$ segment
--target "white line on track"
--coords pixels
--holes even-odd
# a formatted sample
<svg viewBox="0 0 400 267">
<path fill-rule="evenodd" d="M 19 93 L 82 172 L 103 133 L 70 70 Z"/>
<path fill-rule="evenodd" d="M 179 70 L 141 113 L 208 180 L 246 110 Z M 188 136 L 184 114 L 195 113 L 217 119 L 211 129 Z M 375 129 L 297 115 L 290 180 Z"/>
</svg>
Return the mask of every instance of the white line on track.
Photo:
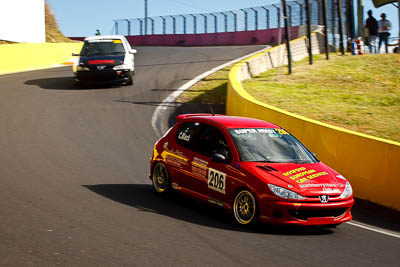
<svg viewBox="0 0 400 267">
<path fill-rule="evenodd" d="M 163 117 L 163 114 L 168 107 L 168 103 L 175 101 L 183 92 L 204 78 L 226 67 L 246 58 L 266 50 L 270 48 L 268 47 L 260 50 L 244 56 L 240 58 L 230 61 L 214 68 L 199 75 L 193 79 L 184 84 L 172 93 L 166 98 L 163 101 L 155 110 L 153 113 L 151 123 L 154 130 L 160 137 L 163 133 L 162 132 L 161 125 Z M 358 222 L 353 220 L 353 221 L 347 223 L 347 224 L 367 230 L 390 236 L 397 238 L 400 238 L 400 234 L 395 232 L 376 227 Z"/>
<path fill-rule="evenodd" d="M 373 226 L 355 221 L 354 220 L 350 222 L 347 222 L 347 224 L 357 227 L 367 230 L 376 232 L 382 234 L 390 236 L 397 238 L 400 238 L 400 233 L 395 232 Z"/>
<path fill-rule="evenodd" d="M 260 50 L 236 59 L 223 64 L 203 73 L 191 80 L 187 82 L 173 92 L 166 98 L 163 101 L 155 110 L 153 113 L 151 123 L 154 130 L 160 137 L 163 133 L 162 128 L 162 122 L 163 118 L 163 114 L 168 107 L 168 103 L 170 103 L 174 101 L 186 90 L 204 78 L 226 67 L 246 58 L 266 50 L 271 47 L 266 47 Z"/>
</svg>

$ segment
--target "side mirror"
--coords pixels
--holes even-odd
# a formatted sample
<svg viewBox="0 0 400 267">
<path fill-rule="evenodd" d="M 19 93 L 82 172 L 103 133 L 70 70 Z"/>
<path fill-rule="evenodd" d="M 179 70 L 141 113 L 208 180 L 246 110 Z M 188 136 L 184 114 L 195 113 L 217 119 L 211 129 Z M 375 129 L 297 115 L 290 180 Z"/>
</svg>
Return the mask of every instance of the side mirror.
<svg viewBox="0 0 400 267">
<path fill-rule="evenodd" d="M 220 163 L 226 163 L 226 157 L 221 154 L 217 153 L 215 153 L 211 155 L 211 158 L 213 162 Z"/>
<path fill-rule="evenodd" d="M 72 52 L 72 56 L 79 56 L 79 54 L 73 53 Z"/>
<path fill-rule="evenodd" d="M 135 49 L 131 49 L 130 52 L 132 54 L 136 54 L 137 52 L 137 50 Z"/>
</svg>

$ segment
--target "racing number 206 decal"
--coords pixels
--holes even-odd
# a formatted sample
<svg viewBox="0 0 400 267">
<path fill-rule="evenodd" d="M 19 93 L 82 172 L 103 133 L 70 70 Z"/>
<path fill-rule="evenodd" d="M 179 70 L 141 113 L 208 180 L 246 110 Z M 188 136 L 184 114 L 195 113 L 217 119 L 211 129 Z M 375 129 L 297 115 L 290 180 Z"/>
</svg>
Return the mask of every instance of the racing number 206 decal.
<svg viewBox="0 0 400 267">
<path fill-rule="evenodd" d="M 208 176 L 208 188 L 219 192 L 225 194 L 226 178 L 226 174 L 217 170 L 210 168 L 209 167 Z"/>
</svg>

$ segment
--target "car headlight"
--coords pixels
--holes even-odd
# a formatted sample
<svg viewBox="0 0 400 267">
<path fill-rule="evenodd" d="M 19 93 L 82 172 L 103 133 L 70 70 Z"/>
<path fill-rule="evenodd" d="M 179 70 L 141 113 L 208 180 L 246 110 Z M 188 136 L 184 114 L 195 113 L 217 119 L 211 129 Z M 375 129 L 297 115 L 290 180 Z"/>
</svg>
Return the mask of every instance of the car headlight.
<svg viewBox="0 0 400 267">
<path fill-rule="evenodd" d="M 86 67 L 78 65 L 77 67 L 77 71 L 89 71 L 90 69 Z"/>
<path fill-rule="evenodd" d="M 273 193 L 278 196 L 282 198 L 288 199 L 292 199 L 301 200 L 305 199 L 304 197 L 292 191 L 282 187 L 277 186 L 272 184 L 268 184 L 268 186 Z"/>
<path fill-rule="evenodd" d="M 121 65 L 114 66 L 113 69 L 114 70 L 122 70 L 130 68 L 125 64 L 121 64 Z"/>
<path fill-rule="evenodd" d="M 345 188 L 343 192 L 340 196 L 339 198 L 346 198 L 350 197 L 353 193 L 353 192 L 352 188 L 349 182 L 347 182 Z"/>
</svg>

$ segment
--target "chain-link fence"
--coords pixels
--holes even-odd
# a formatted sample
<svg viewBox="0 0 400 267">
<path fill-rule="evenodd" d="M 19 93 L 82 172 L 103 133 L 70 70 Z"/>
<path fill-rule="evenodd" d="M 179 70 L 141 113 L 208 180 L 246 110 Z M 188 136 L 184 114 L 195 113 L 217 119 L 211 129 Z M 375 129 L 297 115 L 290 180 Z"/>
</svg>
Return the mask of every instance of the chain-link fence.
<svg viewBox="0 0 400 267">
<path fill-rule="evenodd" d="M 229 11 L 212 13 L 173 15 L 143 18 L 121 19 L 114 20 L 114 24 L 113 33 L 120 34 L 131 36 L 144 35 L 181 34 L 197 34 L 262 30 L 283 27 L 283 22 L 282 7 L 280 2 L 269 5 Z M 305 25 L 307 21 L 306 8 L 306 0 L 287 1 L 289 22 L 290 26 L 294 26 Z M 328 25 L 329 39 L 331 44 L 335 45 L 337 39 L 338 29 L 338 20 L 336 0 L 327 0 L 328 18 Z M 321 0 L 310 0 L 311 25 L 322 25 L 322 7 Z M 348 31 L 351 27 L 347 25 L 346 0 L 341 0 L 343 8 L 343 17 L 344 29 Z"/>
</svg>

